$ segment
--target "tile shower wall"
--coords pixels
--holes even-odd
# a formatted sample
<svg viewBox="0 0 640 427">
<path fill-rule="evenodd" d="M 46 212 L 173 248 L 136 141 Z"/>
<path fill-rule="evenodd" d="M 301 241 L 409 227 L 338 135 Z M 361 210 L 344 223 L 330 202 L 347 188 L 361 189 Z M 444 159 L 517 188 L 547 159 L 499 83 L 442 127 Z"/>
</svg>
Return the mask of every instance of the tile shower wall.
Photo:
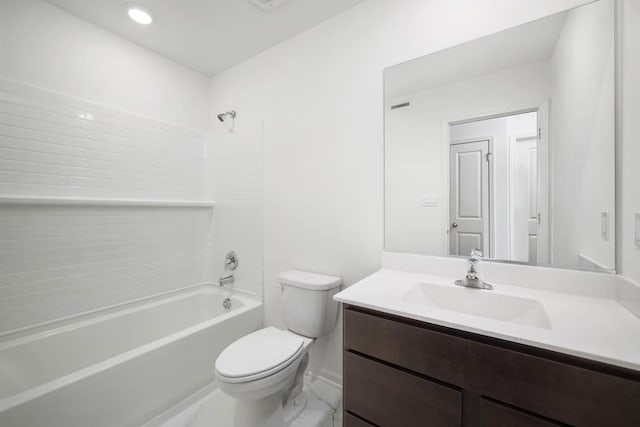
<svg viewBox="0 0 640 427">
<path fill-rule="evenodd" d="M 108 109 L 103 107 L 4 79 L 0 79 L 0 189 L 0 193 L 47 195 L 160 199 L 196 199 L 202 197 L 203 157 L 203 134 Z"/>
<path fill-rule="evenodd" d="M 176 288 L 205 280 L 207 260 L 212 249 L 212 210 L 203 208 L 45 207 L 0 206 L 0 332 Z M 6 79 L 0 79 L 0 193 L 12 195 L 191 200 L 202 199 L 204 194 L 204 137 L 201 133 L 125 113 Z"/>
<path fill-rule="evenodd" d="M 211 209 L 187 209 L 27 207 L 1 207 L 0 212 L 0 333 L 9 330 L 177 288 L 204 281 L 204 269 L 207 240 L 210 234 L 202 231 L 210 229 Z"/>
<path fill-rule="evenodd" d="M 211 137 L 208 145 L 210 154 L 208 163 L 211 174 L 209 181 L 213 184 L 212 193 L 216 202 L 214 228 L 214 277 L 219 277 L 228 273 L 223 270 L 224 255 L 230 250 L 235 250 L 239 258 L 239 267 L 234 273 L 236 280 L 235 287 L 259 296 L 263 296 L 263 168 L 262 145 L 262 120 L 252 117 L 248 111 L 240 108 L 236 121 L 221 123 L 213 116 L 211 122 Z"/>
</svg>

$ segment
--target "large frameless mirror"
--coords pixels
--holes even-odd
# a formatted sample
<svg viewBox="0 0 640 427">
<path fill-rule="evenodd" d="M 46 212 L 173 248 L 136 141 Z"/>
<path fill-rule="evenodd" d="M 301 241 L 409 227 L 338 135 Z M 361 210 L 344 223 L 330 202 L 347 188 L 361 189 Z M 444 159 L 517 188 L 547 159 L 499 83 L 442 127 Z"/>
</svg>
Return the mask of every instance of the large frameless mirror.
<svg viewBox="0 0 640 427">
<path fill-rule="evenodd" d="M 384 72 L 385 98 L 385 250 L 438 255 L 467 256 L 475 248 L 480 249 L 485 257 L 501 260 L 590 270 L 613 271 L 615 267 L 615 84 L 614 0 L 601 0 L 577 8 L 388 68 Z"/>
</svg>

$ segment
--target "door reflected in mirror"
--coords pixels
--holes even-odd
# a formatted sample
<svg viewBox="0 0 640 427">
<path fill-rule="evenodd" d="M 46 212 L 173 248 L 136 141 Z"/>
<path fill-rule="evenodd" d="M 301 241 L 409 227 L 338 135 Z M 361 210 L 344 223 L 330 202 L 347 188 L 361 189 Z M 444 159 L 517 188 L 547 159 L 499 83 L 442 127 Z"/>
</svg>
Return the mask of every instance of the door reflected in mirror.
<svg viewBox="0 0 640 427">
<path fill-rule="evenodd" d="M 449 247 L 451 255 L 467 255 L 475 248 L 480 249 L 484 255 L 493 258 L 533 263 L 541 262 L 548 263 L 549 243 L 546 234 L 538 237 L 539 219 L 548 215 L 538 200 L 547 200 L 549 195 L 548 183 L 539 183 L 537 175 L 538 165 L 538 146 L 546 143 L 538 130 L 544 126 L 538 118 L 538 111 L 508 114 L 504 116 L 454 124 L 449 127 L 450 145 L 450 166 L 449 170 L 450 194 L 450 219 Z M 541 161 L 546 160 L 543 155 Z"/>
<path fill-rule="evenodd" d="M 614 9 L 613 0 L 602 0 L 389 68 L 385 72 L 385 250 L 440 255 L 467 256 L 475 248 L 481 249 L 485 257 L 534 264 L 594 270 L 613 271 L 615 264 L 615 225 L 610 219 L 615 217 L 615 80 Z"/>
</svg>

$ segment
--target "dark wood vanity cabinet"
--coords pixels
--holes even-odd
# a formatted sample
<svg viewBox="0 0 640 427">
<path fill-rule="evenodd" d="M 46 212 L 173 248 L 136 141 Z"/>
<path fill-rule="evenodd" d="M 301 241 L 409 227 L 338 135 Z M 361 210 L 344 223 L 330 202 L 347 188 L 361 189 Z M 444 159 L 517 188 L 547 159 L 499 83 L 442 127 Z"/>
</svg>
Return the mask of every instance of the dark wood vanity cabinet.
<svg viewBox="0 0 640 427">
<path fill-rule="evenodd" d="M 640 427 L 640 373 L 563 354 L 385 314 L 347 305 L 344 309 L 344 427 L 377 426 L 545 427 L 569 425 L 603 427 L 623 426 Z"/>
</svg>

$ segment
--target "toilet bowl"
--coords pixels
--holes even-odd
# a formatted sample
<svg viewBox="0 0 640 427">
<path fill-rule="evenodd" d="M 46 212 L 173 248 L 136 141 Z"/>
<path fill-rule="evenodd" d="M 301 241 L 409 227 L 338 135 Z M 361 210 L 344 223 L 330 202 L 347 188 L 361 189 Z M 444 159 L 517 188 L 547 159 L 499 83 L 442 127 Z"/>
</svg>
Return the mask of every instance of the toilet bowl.
<svg viewBox="0 0 640 427">
<path fill-rule="evenodd" d="M 229 346 L 221 353 L 216 362 L 216 376 L 219 382 L 221 390 L 232 397 L 247 400 L 253 400 L 260 399 L 272 394 L 285 391 L 294 381 L 296 373 L 301 363 L 307 356 L 307 350 L 314 340 L 272 327 L 268 327 L 242 337 Z"/>
<path fill-rule="evenodd" d="M 283 409 L 288 403 L 294 401 L 302 390 L 303 379 L 308 363 L 308 350 L 317 337 L 325 335 L 335 327 L 338 306 L 331 297 L 340 289 L 341 279 L 333 276 L 328 276 L 294 270 L 282 273 L 279 278 L 282 288 L 286 330 L 268 327 L 244 336 L 228 346 L 217 359 L 215 365 L 216 376 L 220 389 L 226 394 L 235 399 L 234 427 L 283 427 L 287 425 Z"/>
</svg>

